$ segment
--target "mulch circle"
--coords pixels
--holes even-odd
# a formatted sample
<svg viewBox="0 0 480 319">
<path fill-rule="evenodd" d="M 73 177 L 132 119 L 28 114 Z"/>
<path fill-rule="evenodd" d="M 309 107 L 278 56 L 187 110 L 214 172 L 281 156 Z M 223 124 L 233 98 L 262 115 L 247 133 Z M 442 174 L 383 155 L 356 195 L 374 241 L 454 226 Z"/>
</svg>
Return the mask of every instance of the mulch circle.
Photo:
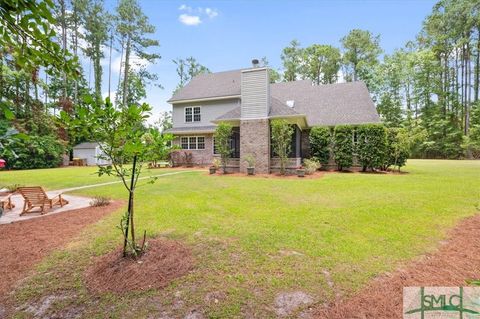
<svg viewBox="0 0 480 319">
<path fill-rule="evenodd" d="M 339 318 L 380 318 L 384 319 L 402 318 L 403 287 L 416 286 L 468 286 L 467 280 L 480 279 L 480 214 L 465 219 L 449 232 L 448 240 L 442 242 L 440 248 L 436 251 L 408 264 L 405 268 L 400 269 L 389 275 L 384 275 L 374 280 L 363 289 L 348 299 L 336 301 L 326 307 L 323 306 L 316 310 L 314 317 L 332 319 Z"/>
<path fill-rule="evenodd" d="M 146 251 L 143 255 L 136 259 L 129 257 L 124 258 L 122 255 L 122 246 L 109 253 L 99 257 L 95 258 L 91 265 L 86 271 L 84 277 L 89 290 L 96 293 L 107 292 L 122 293 L 134 291 L 140 291 L 152 289 L 160 289 L 166 286 L 173 280 L 186 274 L 193 269 L 194 264 L 194 260 L 189 249 L 177 241 L 162 239 L 154 239 L 148 241 L 148 246 Z"/>
</svg>

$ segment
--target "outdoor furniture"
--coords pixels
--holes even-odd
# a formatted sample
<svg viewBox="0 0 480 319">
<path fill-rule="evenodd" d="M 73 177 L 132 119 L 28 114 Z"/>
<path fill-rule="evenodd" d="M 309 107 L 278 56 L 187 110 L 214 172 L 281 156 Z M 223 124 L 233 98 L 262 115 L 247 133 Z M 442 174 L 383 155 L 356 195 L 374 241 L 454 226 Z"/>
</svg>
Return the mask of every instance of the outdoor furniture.
<svg viewBox="0 0 480 319">
<path fill-rule="evenodd" d="M 12 203 L 11 198 L 12 194 L 8 194 L 7 196 L 0 198 L 0 208 L 4 211 L 8 209 L 10 210 L 14 208 L 16 206 Z"/>
<path fill-rule="evenodd" d="M 58 205 L 62 207 L 69 202 L 63 198 L 61 193 L 49 198 L 43 188 L 39 186 L 35 186 L 33 187 L 19 187 L 17 190 L 23 197 L 25 201 L 23 209 L 21 215 L 32 212 L 32 209 L 36 208 L 40 208 L 41 214 L 45 214 L 48 210 L 53 208 L 53 206 Z"/>
</svg>

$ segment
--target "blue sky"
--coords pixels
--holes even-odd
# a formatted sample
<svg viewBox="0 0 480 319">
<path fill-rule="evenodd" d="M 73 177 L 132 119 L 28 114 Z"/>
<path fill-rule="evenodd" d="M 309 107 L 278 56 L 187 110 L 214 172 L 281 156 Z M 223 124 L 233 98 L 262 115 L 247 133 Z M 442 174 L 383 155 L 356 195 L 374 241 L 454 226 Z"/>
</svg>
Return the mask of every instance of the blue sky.
<svg viewBox="0 0 480 319">
<path fill-rule="evenodd" d="M 316 43 L 340 46 L 339 39 L 355 28 L 366 29 L 381 36 L 381 44 L 386 53 L 390 53 L 396 48 L 402 47 L 408 40 L 412 40 L 420 30 L 424 18 L 430 13 L 435 1 L 420 0 L 400 1 L 387 0 L 381 1 L 300 1 L 289 1 L 283 0 L 269 1 L 174 1 L 140 0 L 141 6 L 152 24 L 156 26 L 156 32 L 152 37 L 159 40 L 161 46 L 156 50 L 163 57 L 156 64 L 148 66 L 149 70 L 158 74 L 160 84 L 165 88 L 149 87 L 147 91 L 148 96 L 146 100 L 154 109 L 153 119 L 158 118 L 158 111 L 172 109 L 167 102 L 178 82 L 178 77 L 172 59 L 193 56 L 213 72 L 248 67 L 252 58 L 267 57 L 272 68 L 281 69 L 280 55 L 282 50 L 293 39 L 299 40 L 303 47 Z M 113 68 L 113 84 L 118 82 L 119 52 L 113 54 L 112 61 L 116 62 Z M 117 0 L 105 0 L 108 10 L 114 10 Z M 104 65 L 104 93 L 107 89 L 108 65 Z M 103 63 L 108 62 L 108 55 Z"/>
</svg>

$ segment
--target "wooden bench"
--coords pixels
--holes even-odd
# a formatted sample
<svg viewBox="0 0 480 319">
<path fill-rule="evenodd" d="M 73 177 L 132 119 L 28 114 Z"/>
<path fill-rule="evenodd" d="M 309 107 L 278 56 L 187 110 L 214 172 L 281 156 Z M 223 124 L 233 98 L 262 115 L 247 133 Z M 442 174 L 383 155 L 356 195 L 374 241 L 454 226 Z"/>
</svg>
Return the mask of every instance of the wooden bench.
<svg viewBox="0 0 480 319">
<path fill-rule="evenodd" d="M 69 202 L 63 198 L 61 193 L 49 198 L 43 188 L 39 186 L 32 187 L 18 187 L 17 192 L 21 194 L 25 201 L 23 209 L 21 215 L 28 213 L 31 213 L 34 208 L 40 208 L 41 215 L 42 214 L 48 213 L 48 209 L 52 209 L 56 205 L 62 207 Z"/>
<path fill-rule="evenodd" d="M 11 198 L 11 196 L 14 194 L 8 194 L 7 196 L 0 198 L 0 208 L 4 211 L 8 209 L 9 210 L 13 209 L 16 206 L 12 203 Z"/>
</svg>

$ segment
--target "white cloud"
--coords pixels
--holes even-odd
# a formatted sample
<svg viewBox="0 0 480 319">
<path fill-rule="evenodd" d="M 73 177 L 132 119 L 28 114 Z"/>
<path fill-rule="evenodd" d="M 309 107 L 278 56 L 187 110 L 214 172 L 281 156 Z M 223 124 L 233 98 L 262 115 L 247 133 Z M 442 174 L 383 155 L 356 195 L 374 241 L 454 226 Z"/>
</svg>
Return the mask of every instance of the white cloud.
<svg viewBox="0 0 480 319">
<path fill-rule="evenodd" d="M 203 22 L 202 21 L 200 17 L 200 16 L 185 14 L 181 14 L 178 19 L 183 24 L 189 26 L 196 26 Z"/>
<path fill-rule="evenodd" d="M 212 19 L 220 15 L 217 9 L 207 7 L 207 8 L 198 7 L 194 8 L 184 4 L 182 4 L 178 9 L 179 11 L 188 12 L 180 14 L 178 18 L 181 23 L 190 26 L 197 26 L 203 22 L 202 18 L 207 18 Z"/>
<path fill-rule="evenodd" d="M 191 7 L 184 4 L 183 4 L 177 9 L 181 11 L 186 11 L 191 12 L 192 10 L 192 8 Z"/>
<path fill-rule="evenodd" d="M 206 15 L 210 18 L 212 19 L 213 18 L 217 16 L 218 16 L 218 11 L 215 9 L 210 8 L 206 8 L 205 11 Z"/>
</svg>

